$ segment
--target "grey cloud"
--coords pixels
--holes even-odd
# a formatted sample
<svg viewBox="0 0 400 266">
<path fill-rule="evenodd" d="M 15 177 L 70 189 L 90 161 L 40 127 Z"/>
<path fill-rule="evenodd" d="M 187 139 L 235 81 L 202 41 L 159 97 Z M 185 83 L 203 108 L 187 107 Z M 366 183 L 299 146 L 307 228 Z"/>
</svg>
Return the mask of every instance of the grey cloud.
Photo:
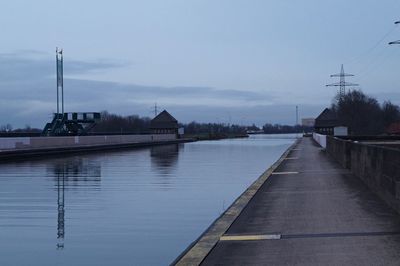
<svg viewBox="0 0 400 266">
<path fill-rule="evenodd" d="M 272 95 L 249 91 L 231 90 L 227 89 L 223 90 L 207 87 L 174 87 L 146 86 L 131 84 L 127 84 L 71 78 L 65 78 L 65 94 L 66 100 L 76 104 L 80 103 L 85 104 L 89 101 L 94 102 L 98 102 L 98 108 L 102 108 L 101 104 L 108 101 L 138 103 L 160 101 L 164 101 L 170 103 L 175 101 L 176 105 L 195 104 L 215 104 L 228 105 L 260 104 L 263 99 L 273 100 L 274 96 Z M 38 55 L 32 52 L 25 53 L 5 54 L 0 54 L 0 87 L 3 99 L 19 99 L 43 101 L 51 101 L 55 98 L 54 62 L 47 60 L 43 60 L 42 54 L 38 53 Z M 84 74 L 93 71 L 119 67 L 124 64 L 112 63 L 104 61 L 93 62 L 69 61 L 65 68 L 65 74 Z"/>
<path fill-rule="evenodd" d="M 247 125 L 254 123 L 257 125 L 262 125 L 266 123 L 294 124 L 296 119 L 295 114 L 295 105 L 260 105 L 258 106 L 226 107 L 193 106 L 189 109 L 184 107 L 172 106 L 165 106 L 181 121 L 188 122 L 192 121 L 205 122 L 210 122 L 233 123 Z M 299 107 L 299 118 L 316 117 L 325 106 L 319 105 L 303 105 Z"/>
<path fill-rule="evenodd" d="M 10 53 L 4 53 L 0 54 L 0 82 L 20 80 L 38 80 L 50 77 L 55 75 L 55 56 L 54 60 L 50 60 L 51 57 L 47 54 L 39 52 L 25 50 L 20 52 Z M 126 66 L 128 63 L 118 62 L 114 62 L 107 60 L 99 60 L 91 62 L 87 62 L 75 60 L 68 60 L 68 64 L 65 64 L 64 73 L 69 75 L 80 74 L 85 74 L 93 72 Z"/>
<path fill-rule="evenodd" d="M 124 66 L 127 64 L 120 62 L 113 62 L 105 60 L 99 60 L 90 62 L 70 60 L 64 65 L 65 83 L 66 90 L 70 93 L 72 98 L 74 95 L 85 96 L 91 99 L 114 96 L 131 96 L 134 98 L 153 98 L 160 97 L 193 98 L 191 99 L 205 98 L 234 99 L 244 101 L 258 101 L 263 98 L 273 99 L 273 95 L 264 95 L 258 92 L 234 90 L 227 89 L 223 90 L 207 87 L 178 87 L 144 86 L 140 85 L 79 79 L 67 78 L 68 76 L 77 74 L 83 75 L 91 72 L 110 69 Z M 44 53 L 33 51 L 20 51 L 14 53 L 0 54 L 0 84 L 3 95 L 10 97 L 31 97 L 31 94 L 42 97 L 41 99 L 47 99 L 53 90 L 54 86 L 55 64 L 54 60 L 48 60 L 49 56 L 44 60 Z"/>
<path fill-rule="evenodd" d="M 279 106 L 271 104 L 277 96 L 270 93 L 226 89 L 222 90 L 208 87 L 172 87 L 150 86 L 69 78 L 65 78 L 65 103 L 66 111 L 99 111 L 103 110 L 123 114 L 138 114 L 144 116 L 151 116 L 151 107 L 156 101 L 160 107 L 171 110 L 177 118 L 184 122 L 196 121 L 209 122 L 229 122 L 229 116 L 231 122 L 240 123 L 253 123 L 262 124 L 269 121 L 290 123 L 294 112 L 293 106 Z M 42 127 L 54 111 L 56 94 L 53 61 L 45 61 L 41 53 L 28 52 L 15 54 L 0 54 L 0 92 L 2 96 L 0 100 L 0 124 L 10 123 L 20 127 L 26 124 L 38 127 Z M 84 74 L 92 71 L 103 70 L 122 66 L 124 64 L 114 63 L 109 63 L 105 61 L 91 62 L 68 61 L 68 67 L 65 67 L 65 74 Z M 322 109 L 310 107 L 310 110 Z"/>
<path fill-rule="evenodd" d="M 272 98 L 272 95 L 264 95 L 260 93 L 248 91 L 229 90 L 227 89 L 223 90 L 207 87 L 169 87 L 147 86 L 109 82 L 69 79 L 67 79 L 66 86 L 70 85 L 71 89 L 81 87 L 85 88 L 85 94 L 92 95 L 96 95 L 102 97 L 104 94 L 110 96 L 114 95 L 123 96 L 130 96 L 133 98 L 147 99 L 151 98 L 154 99 L 158 97 L 173 97 L 179 99 L 185 98 L 201 100 L 203 98 L 229 99 L 233 100 L 252 101 L 258 101 L 263 98 L 267 97 Z"/>
</svg>

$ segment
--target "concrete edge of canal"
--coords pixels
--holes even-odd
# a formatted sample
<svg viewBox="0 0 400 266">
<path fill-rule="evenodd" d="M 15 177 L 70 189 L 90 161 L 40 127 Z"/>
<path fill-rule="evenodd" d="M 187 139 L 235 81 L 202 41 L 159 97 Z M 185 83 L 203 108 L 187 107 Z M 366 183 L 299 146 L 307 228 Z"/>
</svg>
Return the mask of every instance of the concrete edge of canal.
<svg viewBox="0 0 400 266">
<path fill-rule="evenodd" d="M 99 151 L 107 150 L 111 150 L 130 149 L 153 146 L 184 143 L 190 142 L 194 142 L 194 139 L 176 139 L 174 140 L 169 140 L 146 142 L 134 142 L 130 143 L 110 144 L 85 145 L 44 148 L 26 149 L 10 150 L 12 151 L 6 150 L 0 151 L 0 162 L 9 162 L 11 161 L 37 157 L 64 154 L 68 154 L 83 153 Z"/>
<path fill-rule="evenodd" d="M 234 201 L 230 207 L 207 228 L 197 240 L 196 240 L 173 261 L 171 265 L 183 266 L 184 265 L 200 265 L 202 262 L 218 242 L 220 238 L 229 228 L 244 209 L 261 187 L 267 180 L 278 166 L 280 165 L 290 152 L 298 144 L 299 140 L 298 138 L 281 156 L 276 162 L 272 165 L 255 181 Z"/>
</svg>

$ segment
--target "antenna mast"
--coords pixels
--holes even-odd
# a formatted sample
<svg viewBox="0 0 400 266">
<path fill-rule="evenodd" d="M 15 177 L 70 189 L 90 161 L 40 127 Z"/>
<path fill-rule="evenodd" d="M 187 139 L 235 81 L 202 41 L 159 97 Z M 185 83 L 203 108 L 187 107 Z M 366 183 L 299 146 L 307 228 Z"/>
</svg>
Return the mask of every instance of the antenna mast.
<svg viewBox="0 0 400 266">
<path fill-rule="evenodd" d="M 61 94 L 61 108 L 62 118 L 64 115 L 64 101 L 63 82 L 63 50 L 61 49 L 56 48 L 56 62 L 57 82 L 57 118 L 59 118 L 60 110 L 59 106 L 60 104 L 60 92 Z"/>
</svg>

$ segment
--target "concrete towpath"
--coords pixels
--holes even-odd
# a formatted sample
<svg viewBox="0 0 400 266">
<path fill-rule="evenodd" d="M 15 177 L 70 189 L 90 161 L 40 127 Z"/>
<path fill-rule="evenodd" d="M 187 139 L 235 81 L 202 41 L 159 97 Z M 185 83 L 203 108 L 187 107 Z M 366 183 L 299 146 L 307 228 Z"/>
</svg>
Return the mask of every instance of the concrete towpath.
<svg viewBox="0 0 400 266">
<path fill-rule="evenodd" d="M 355 176 L 335 162 L 309 138 L 303 138 L 261 187 L 204 260 L 201 265 L 400 265 L 400 216 L 374 194 Z"/>
</svg>

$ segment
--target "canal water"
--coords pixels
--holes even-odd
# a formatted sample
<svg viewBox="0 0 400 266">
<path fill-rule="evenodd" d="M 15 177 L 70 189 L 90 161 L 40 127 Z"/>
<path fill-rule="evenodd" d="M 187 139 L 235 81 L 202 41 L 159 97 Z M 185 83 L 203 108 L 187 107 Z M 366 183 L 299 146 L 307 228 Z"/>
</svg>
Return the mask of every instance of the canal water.
<svg viewBox="0 0 400 266">
<path fill-rule="evenodd" d="M 46 158 L 20 162 L 0 164 L 0 265 L 168 265 L 193 241 L 254 181 L 295 141 L 295 135 L 256 135 L 246 139 L 235 139 L 215 141 L 205 141 L 175 145 L 169 145 L 130 150 L 84 154 L 62 157 Z"/>
</svg>

